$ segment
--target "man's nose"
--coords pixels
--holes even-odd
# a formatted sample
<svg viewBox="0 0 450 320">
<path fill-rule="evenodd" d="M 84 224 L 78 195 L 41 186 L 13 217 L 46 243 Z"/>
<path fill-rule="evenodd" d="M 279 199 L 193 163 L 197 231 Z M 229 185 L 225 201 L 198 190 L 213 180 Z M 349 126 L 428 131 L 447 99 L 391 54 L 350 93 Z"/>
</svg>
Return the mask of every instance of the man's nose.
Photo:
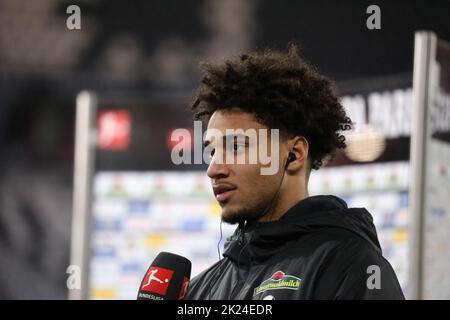
<svg viewBox="0 0 450 320">
<path fill-rule="evenodd" d="M 214 179 L 226 177 L 229 175 L 229 168 L 227 164 L 223 163 L 217 163 L 216 158 L 215 160 L 214 156 L 210 163 L 207 170 L 207 174 L 209 178 Z"/>
</svg>

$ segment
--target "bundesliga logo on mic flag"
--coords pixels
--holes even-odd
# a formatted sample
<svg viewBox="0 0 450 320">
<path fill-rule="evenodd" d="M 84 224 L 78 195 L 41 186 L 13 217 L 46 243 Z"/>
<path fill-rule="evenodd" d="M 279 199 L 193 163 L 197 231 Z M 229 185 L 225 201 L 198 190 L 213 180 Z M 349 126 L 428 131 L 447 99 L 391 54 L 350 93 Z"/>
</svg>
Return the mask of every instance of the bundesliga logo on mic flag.
<svg viewBox="0 0 450 320">
<path fill-rule="evenodd" d="M 165 296 L 171 279 L 173 275 L 174 271 L 168 269 L 155 267 L 150 267 L 145 277 L 141 287 L 141 291 L 153 293 L 163 296 Z"/>
<path fill-rule="evenodd" d="M 176 300 L 183 299 L 186 294 L 186 291 L 189 284 L 191 269 L 191 263 L 187 258 L 174 254 L 166 252 L 161 252 L 154 260 L 145 275 L 140 285 L 137 297 L 138 300 Z"/>
</svg>

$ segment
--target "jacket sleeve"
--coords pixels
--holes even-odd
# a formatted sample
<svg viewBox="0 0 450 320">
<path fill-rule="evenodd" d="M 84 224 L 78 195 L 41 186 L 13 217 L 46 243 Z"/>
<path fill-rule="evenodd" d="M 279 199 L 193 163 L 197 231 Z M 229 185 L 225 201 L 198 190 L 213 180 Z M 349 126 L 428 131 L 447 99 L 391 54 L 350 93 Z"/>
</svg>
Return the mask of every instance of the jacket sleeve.
<svg viewBox="0 0 450 320">
<path fill-rule="evenodd" d="M 354 240 L 344 246 L 337 249 L 324 267 L 321 278 L 318 282 L 318 287 L 329 291 L 326 293 L 327 299 L 362 300 L 404 300 L 405 298 L 395 273 L 389 262 L 374 248 L 363 240 Z M 317 296 L 321 296 L 321 292 L 317 292 Z"/>
</svg>

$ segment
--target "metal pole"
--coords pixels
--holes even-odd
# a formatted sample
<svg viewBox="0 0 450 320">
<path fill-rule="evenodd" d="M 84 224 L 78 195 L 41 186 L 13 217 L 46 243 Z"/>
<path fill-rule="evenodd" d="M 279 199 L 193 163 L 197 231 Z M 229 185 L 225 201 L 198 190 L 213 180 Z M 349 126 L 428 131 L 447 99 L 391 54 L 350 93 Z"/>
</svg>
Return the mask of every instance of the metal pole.
<svg viewBox="0 0 450 320">
<path fill-rule="evenodd" d="M 90 250 L 90 237 L 91 225 L 90 221 L 91 215 L 91 193 L 92 179 L 95 149 L 95 117 L 97 105 L 97 101 L 96 96 L 92 93 L 87 91 L 83 91 L 78 94 L 76 101 L 76 121 L 75 144 L 74 175 L 73 206 L 72 224 L 71 245 L 71 265 L 77 266 L 80 270 L 81 282 L 81 287 L 78 289 L 69 289 L 69 299 L 73 300 L 88 299 L 89 271 L 89 261 L 88 257 Z"/>
<path fill-rule="evenodd" d="M 428 124 L 429 118 L 429 108 L 431 95 L 429 91 L 431 69 L 436 45 L 436 35 L 431 32 L 421 31 L 415 33 L 414 65 L 413 84 L 413 103 L 411 137 L 410 160 L 410 186 L 409 190 L 410 208 L 409 251 L 409 276 L 407 297 L 410 299 L 423 299 L 424 263 L 424 252 L 425 196 L 426 180 L 427 140 L 429 128 Z"/>
</svg>

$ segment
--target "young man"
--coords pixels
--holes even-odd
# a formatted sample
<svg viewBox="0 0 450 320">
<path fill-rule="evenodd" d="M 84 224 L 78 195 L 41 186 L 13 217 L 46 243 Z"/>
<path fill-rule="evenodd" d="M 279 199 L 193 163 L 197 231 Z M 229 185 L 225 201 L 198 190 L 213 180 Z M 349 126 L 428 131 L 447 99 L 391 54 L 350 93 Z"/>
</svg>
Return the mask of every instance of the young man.
<svg viewBox="0 0 450 320">
<path fill-rule="evenodd" d="M 207 172 L 217 199 L 222 209 L 222 221 L 240 225 L 225 245 L 224 258 L 196 277 L 190 283 L 186 299 L 405 299 L 390 263 L 383 256 L 371 216 L 364 208 L 348 208 L 343 200 L 334 196 L 308 196 L 308 179 L 312 169 L 319 169 L 323 160 L 333 155 L 336 150 L 345 147 L 344 137 L 340 132 L 351 128 L 351 122 L 332 90 L 330 81 L 301 59 L 295 46 L 291 46 L 287 53 L 269 51 L 245 55 L 218 65 L 203 64 L 205 73 L 193 108 L 197 119 L 208 119 L 208 129 L 205 138 L 205 146 L 209 148 L 211 159 Z M 264 144 L 269 146 L 269 154 L 275 157 L 278 170 L 273 174 L 263 174 L 261 169 L 268 166 L 259 159 L 254 163 L 229 162 L 244 154 L 248 160 Z M 260 135 L 256 143 L 249 141 L 248 135 L 241 139 L 227 137 L 226 130 L 242 130 L 246 132 L 279 129 L 279 144 L 270 143 L 268 136 Z M 209 131 L 222 133 L 212 135 Z"/>
</svg>

